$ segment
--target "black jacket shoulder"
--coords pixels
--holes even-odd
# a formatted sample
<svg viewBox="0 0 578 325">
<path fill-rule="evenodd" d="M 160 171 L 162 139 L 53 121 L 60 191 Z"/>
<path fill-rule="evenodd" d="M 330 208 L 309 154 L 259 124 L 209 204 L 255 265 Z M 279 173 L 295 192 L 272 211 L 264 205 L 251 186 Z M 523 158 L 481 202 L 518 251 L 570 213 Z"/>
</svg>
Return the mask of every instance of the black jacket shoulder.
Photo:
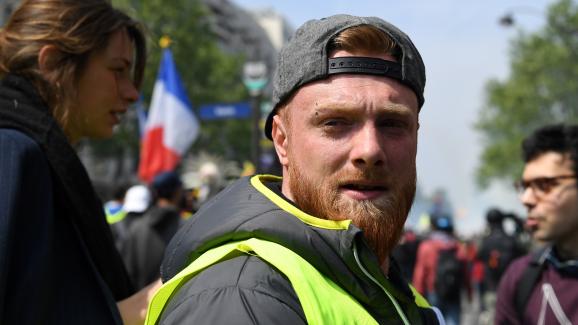
<svg viewBox="0 0 578 325">
<path fill-rule="evenodd" d="M 0 128 L 0 183 L 0 237 L 3 243 L 0 247 L 0 324 L 47 324 L 80 323 L 87 324 L 120 323 L 120 315 L 112 315 L 108 312 L 109 308 L 102 296 L 99 283 L 91 277 L 91 267 L 85 259 L 74 231 L 62 216 L 67 207 L 58 200 L 50 168 L 42 148 L 28 136 L 17 130 Z M 89 321 L 85 316 L 88 312 L 93 316 Z"/>
</svg>

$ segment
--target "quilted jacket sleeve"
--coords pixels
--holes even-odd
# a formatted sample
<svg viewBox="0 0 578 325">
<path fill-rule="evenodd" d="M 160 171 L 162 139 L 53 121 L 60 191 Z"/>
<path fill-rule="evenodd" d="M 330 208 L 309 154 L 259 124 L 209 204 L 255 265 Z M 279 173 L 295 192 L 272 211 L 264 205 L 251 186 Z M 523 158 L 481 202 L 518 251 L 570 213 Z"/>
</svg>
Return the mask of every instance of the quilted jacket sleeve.
<svg viewBox="0 0 578 325">
<path fill-rule="evenodd" d="M 171 300 L 161 317 L 161 324 L 306 324 L 305 316 L 298 299 L 289 281 L 272 267 L 258 258 L 251 256 L 242 256 L 227 261 L 221 262 L 206 269 L 183 286 Z"/>
</svg>

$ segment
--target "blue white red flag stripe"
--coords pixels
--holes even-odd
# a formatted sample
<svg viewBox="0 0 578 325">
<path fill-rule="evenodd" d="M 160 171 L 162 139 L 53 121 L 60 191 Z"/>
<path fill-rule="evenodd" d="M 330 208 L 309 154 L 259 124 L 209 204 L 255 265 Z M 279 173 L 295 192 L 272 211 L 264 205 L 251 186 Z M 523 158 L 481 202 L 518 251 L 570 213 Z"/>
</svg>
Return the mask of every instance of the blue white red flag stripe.
<svg viewBox="0 0 578 325">
<path fill-rule="evenodd" d="M 191 105 L 176 69 L 170 49 L 166 48 L 163 52 L 158 76 L 154 88 L 147 121 L 145 133 L 141 148 L 141 156 L 139 168 L 139 177 L 146 182 L 150 182 L 155 175 L 161 172 L 173 170 L 199 134 L 199 123 L 193 112 Z"/>
</svg>

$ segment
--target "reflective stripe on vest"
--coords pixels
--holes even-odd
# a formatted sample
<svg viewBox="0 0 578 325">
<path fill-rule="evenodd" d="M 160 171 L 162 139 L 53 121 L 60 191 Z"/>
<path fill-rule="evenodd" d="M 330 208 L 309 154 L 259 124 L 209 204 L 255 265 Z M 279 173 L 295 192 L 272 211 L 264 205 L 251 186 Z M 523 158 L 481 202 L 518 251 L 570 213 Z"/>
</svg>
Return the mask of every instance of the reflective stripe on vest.
<svg viewBox="0 0 578 325">
<path fill-rule="evenodd" d="M 163 309 L 173 294 L 188 280 L 206 268 L 218 262 L 246 254 L 255 255 L 274 266 L 284 274 L 290 281 L 298 297 L 304 312 L 308 324 L 379 324 L 365 309 L 362 305 L 340 287 L 318 271 L 309 263 L 293 251 L 279 244 L 263 240 L 253 238 L 243 241 L 233 242 L 207 251 L 162 286 L 152 299 L 148 309 L 145 325 L 151 325 L 157 324 Z"/>
<path fill-rule="evenodd" d="M 412 286 L 414 285 L 409 285 L 409 286 L 411 290 L 414 295 L 415 302 L 417 306 L 424 308 L 431 308 L 431 306 L 424 296 Z"/>
</svg>

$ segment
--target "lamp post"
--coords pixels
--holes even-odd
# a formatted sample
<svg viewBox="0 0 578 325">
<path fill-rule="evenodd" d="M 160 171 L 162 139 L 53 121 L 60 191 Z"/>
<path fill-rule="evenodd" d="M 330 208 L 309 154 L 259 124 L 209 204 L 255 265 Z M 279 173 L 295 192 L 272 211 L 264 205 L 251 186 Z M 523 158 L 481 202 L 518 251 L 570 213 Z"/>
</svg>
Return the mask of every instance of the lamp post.
<svg viewBox="0 0 578 325">
<path fill-rule="evenodd" d="M 514 25 L 514 18 L 512 14 L 510 13 L 506 13 L 506 14 L 499 18 L 499 24 L 504 27 L 509 27 Z"/>
<path fill-rule="evenodd" d="M 534 15 L 532 16 L 543 18 L 544 12 L 537 8 L 529 6 L 520 6 L 518 7 L 514 7 L 509 9 L 504 15 L 499 18 L 498 22 L 500 26 L 507 27 L 511 27 L 516 24 L 515 15 L 513 14 L 519 14 Z"/>
<path fill-rule="evenodd" d="M 255 167 L 256 172 L 260 172 L 260 162 L 261 152 L 260 147 L 261 131 L 259 126 L 261 118 L 261 111 L 260 107 L 261 103 L 262 92 L 268 81 L 267 76 L 267 68 L 264 62 L 260 61 L 255 62 L 246 62 L 243 69 L 243 81 L 248 90 L 251 97 L 252 115 L 252 126 L 251 149 L 251 158 Z"/>
<path fill-rule="evenodd" d="M 563 20 L 553 19 L 550 17 L 546 22 L 550 29 L 556 33 L 559 39 L 570 52 L 572 61 L 575 62 L 578 58 L 578 47 L 575 43 L 576 36 L 578 35 L 578 29 L 573 27 L 569 28 L 565 25 Z M 535 17 L 544 18 L 549 14 L 535 7 L 527 6 L 522 6 L 520 7 L 516 7 L 509 10 L 498 20 L 500 25 L 507 28 L 514 26 L 517 24 L 514 14 L 518 15 L 519 14 L 530 15 Z"/>
</svg>

